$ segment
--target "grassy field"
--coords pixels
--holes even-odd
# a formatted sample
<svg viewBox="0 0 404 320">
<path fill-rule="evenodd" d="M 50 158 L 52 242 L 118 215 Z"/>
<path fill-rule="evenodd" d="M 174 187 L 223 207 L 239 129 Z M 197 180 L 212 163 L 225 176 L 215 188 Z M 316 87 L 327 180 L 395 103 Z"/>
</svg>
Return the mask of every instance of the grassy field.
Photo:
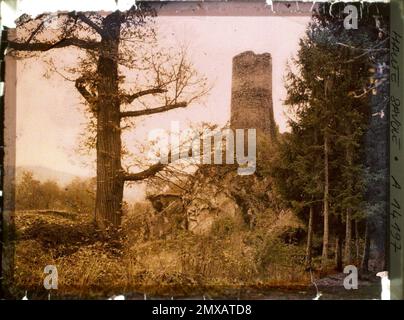
<svg viewBox="0 0 404 320">
<path fill-rule="evenodd" d="M 52 295 L 59 298 L 103 298 L 116 294 L 125 293 L 129 295 L 144 294 L 158 296 L 190 297 L 200 295 L 241 297 L 271 288 L 303 289 L 311 286 L 310 273 L 303 271 L 304 244 L 289 244 L 279 240 L 279 233 L 286 228 L 281 221 L 271 224 L 267 216 L 263 216 L 254 230 L 228 221 L 218 221 L 209 234 L 201 236 L 180 229 L 165 239 L 154 238 L 144 239 L 145 220 L 140 212 L 127 214 L 121 230 L 115 231 L 106 239 L 95 228 L 90 215 L 54 211 L 38 210 L 16 212 L 16 233 L 15 278 L 11 291 L 15 297 L 22 297 L 26 291 L 34 298 L 47 298 L 47 291 L 43 288 L 44 270 L 45 265 L 57 265 L 59 279 L 58 290 L 53 290 Z"/>
</svg>

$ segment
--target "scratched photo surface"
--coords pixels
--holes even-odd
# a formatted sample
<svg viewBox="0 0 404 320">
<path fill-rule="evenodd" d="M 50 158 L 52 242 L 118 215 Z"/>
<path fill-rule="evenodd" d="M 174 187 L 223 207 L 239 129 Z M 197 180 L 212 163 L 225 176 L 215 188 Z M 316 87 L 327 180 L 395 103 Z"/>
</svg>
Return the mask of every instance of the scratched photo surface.
<svg viewBox="0 0 404 320">
<path fill-rule="evenodd" d="M 6 138 L 9 142 L 6 152 L 8 173 L 5 178 L 6 213 L 9 239 L 5 251 L 5 280 L 9 296 L 19 299 L 86 298 L 107 299 L 122 296 L 126 299 L 173 298 L 326 299 L 379 299 L 381 288 L 376 273 L 386 270 L 385 244 L 386 240 L 388 152 L 388 92 L 389 4 L 364 2 L 345 9 L 347 4 L 275 3 L 271 7 L 262 2 L 230 2 L 223 3 L 142 3 L 126 10 L 45 12 L 33 17 L 23 13 L 9 31 L 6 64 Z"/>
</svg>

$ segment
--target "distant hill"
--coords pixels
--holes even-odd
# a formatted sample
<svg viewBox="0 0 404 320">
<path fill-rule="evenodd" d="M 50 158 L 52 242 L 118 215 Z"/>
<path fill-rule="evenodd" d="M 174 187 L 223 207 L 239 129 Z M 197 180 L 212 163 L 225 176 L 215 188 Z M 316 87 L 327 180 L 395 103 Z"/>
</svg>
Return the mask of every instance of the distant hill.
<svg viewBox="0 0 404 320">
<path fill-rule="evenodd" d="M 76 175 L 61 171 L 59 171 L 44 167 L 40 166 L 21 166 L 16 168 L 16 176 L 17 184 L 21 179 L 24 171 L 29 171 L 33 173 L 35 179 L 40 180 L 38 181 L 44 182 L 47 180 L 51 180 L 55 181 L 61 185 L 65 185 L 71 182 L 75 177 L 84 178 L 88 178 L 88 177 Z"/>
</svg>

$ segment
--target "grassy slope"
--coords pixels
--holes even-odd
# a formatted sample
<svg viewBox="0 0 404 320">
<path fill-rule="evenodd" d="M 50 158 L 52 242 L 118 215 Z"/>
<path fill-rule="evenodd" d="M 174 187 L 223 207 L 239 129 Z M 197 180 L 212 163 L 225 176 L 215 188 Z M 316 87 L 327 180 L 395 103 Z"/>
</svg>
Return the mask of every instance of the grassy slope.
<svg viewBox="0 0 404 320">
<path fill-rule="evenodd" d="M 53 293 L 59 297 L 91 298 L 104 297 L 123 292 L 132 294 L 136 292 L 157 295 L 191 296 L 205 294 L 236 297 L 241 294 L 247 295 L 251 292 L 275 287 L 292 288 L 304 288 L 310 285 L 310 275 L 303 270 L 300 262 L 304 253 L 304 245 L 286 244 L 277 240 L 274 234 L 283 228 L 269 221 L 268 216 L 262 218 L 255 230 L 250 230 L 245 226 L 239 226 L 230 221 L 218 221 L 210 235 L 200 236 L 180 231 L 165 239 L 143 239 L 142 234 L 144 219 L 141 214 L 132 214 L 125 220 L 122 230 L 116 233 L 108 239 L 103 239 L 93 226 L 90 216 L 42 211 L 16 212 L 17 241 L 16 246 L 15 284 L 12 289 L 16 297 L 20 297 L 26 291 L 39 298 L 47 297 L 47 292 L 43 289 L 44 269 L 45 265 L 57 265 L 59 277 L 59 289 Z"/>
</svg>

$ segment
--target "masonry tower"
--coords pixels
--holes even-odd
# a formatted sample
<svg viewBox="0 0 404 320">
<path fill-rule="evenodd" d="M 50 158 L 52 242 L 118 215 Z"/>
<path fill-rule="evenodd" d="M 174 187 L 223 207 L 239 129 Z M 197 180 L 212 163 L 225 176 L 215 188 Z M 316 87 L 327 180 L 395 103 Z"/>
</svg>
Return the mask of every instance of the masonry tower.
<svg viewBox="0 0 404 320">
<path fill-rule="evenodd" d="M 277 128 L 274 119 L 272 93 L 272 59 L 270 53 L 256 54 L 250 50 L 237 55 L 233 58 L 232 77 L 231 108 L 231 127 L 234 129 L 257 129 L 257 133 L 261 132 L 269 136 L 271 140 L 276 139 L 276 134 Z"/>
</svg>

